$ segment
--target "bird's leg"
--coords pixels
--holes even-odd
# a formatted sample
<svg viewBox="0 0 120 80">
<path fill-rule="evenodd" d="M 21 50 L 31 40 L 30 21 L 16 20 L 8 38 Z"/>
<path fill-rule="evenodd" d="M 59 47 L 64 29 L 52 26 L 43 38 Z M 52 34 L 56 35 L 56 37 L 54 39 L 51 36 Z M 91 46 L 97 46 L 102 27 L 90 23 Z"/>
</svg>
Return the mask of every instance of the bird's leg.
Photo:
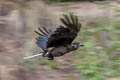
<svg viewBox="0 0 120 80">
<path fill-rule="evenodd" d="M 47 53 L 45 52 L 41 55 L 44 57 L 46 57 L 46 55 L 48 52 Z"/>
<path fill-rule="evenodd" d="M 44 57 L 48 57 L 48 60 L 53 60 L 54 59 L 53 55 L 49 52 L 50 48 L 49 50 L 45 49 L 43 54 L 41 55 Z"/>
<path fill-rule="evenodd" d="M 33 56 L 24 57 L 24 59 L 29 59 L 39 56 L 43 55 L 43 52 L 38 53 L 40 54 L 31 55 Z"/>
<path fill-rule="evenodd" d="M 50 52 L 46 49 L 45 49 L 42 55 L 43 57 L 47 57 L 47 56 L 49 53 Z"/>
<path fill-rule="evenodd" d="M 48 60 L 53 60 L 54 58 L 54 56 L 53 55 L 49 53 L 47 56 L 48 58 Z"/>
</svg>

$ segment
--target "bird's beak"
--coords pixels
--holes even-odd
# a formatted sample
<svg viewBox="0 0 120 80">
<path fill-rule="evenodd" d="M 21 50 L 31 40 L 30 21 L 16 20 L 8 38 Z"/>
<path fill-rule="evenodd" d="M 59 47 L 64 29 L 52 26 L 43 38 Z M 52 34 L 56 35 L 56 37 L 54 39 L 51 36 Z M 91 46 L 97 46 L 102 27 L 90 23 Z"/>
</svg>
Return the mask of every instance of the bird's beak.
<svg viewBox="0 0 120 80">
<path fill-rule="evenodd" d="M 84 46 L 84 44 L 82 43 L 80 43 L 79 46 Z"/>
</svg>

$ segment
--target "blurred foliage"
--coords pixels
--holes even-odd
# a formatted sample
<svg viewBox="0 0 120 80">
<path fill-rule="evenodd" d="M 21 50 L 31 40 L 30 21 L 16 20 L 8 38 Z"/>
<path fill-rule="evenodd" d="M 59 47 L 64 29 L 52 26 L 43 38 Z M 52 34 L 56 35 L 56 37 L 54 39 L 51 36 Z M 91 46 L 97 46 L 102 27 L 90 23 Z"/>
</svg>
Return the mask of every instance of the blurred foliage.
<svg viewBox="0 0 120 80">
<path fill-rule="evenodd" d="M 79 71 L 83 76 L 81 80 L 105 80 L 109 78 L 116 78 L 120 79 L 120 36 L 119 38 L 120 32 L 120 20 L 118 16 L 120 15 L 120 7 L 118 7 L 114 6 L 115 9 L 116 7 L 117 14 L 115 16 L 115 20 L 117 15 L 118 20 L 117 18 L 116 22 L 118 22 L 114 25 L 111 25 L 100 27 L 99 26 L 94 28 L 83 29 L 81 32 L 81 33 L 83 36 L 79 36 L 78 39 L 78 41 L 82 39 L 84 39 L 85 48 L 84 46 L 84 48 L 80 48 L 80 50 L 76 51 L 73 52 L 73 53 L 75 56 L 76 62 L 73 64 L 75 64 L 75 68 L 79 70 Z M 97 34 L 101 34 L 103 31 L 108 32 L 109 35 L 111 39 L 109 40 L 111 44 L 109 46 L 101 43 L 102 42 L 104 42 L 104 38 L 103 41 L 99 40 L 98 43 L 102 44 L 100 45 L 98 45 L 96 41 L 95 43 L 93 40 L 90 39 L 95 39 L 99 38 L 95 35 Z M 86 37 L 83 37 L 84 35 Z"/>
<path fill-rule="evenodd" d="M 48 60 L 40 60 L 39 63 L 40 64 L 45 66 L 45 69 L 50 70 L 59 68 L 58 67 L 58 66 L 57 62 Z"/>
<path fill-rule="evenodd" d="M 77 1 L 110 1 L 108 0 L 51 0 L 49 1 L 56 2 L 64 2 Z"/>
</svg>

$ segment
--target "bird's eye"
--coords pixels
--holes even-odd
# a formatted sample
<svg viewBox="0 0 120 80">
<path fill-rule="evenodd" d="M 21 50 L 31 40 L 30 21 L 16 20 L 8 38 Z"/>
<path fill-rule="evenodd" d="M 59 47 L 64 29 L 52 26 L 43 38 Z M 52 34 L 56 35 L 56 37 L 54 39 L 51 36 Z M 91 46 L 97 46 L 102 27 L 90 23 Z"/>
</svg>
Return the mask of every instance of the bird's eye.
<svg viewBox="0 0 120 80">
<path fill-rule="evenodd" d="M 76 44 L 72 45 L 76 48 L 78 48 L 78 44 Z"/>
</svg>

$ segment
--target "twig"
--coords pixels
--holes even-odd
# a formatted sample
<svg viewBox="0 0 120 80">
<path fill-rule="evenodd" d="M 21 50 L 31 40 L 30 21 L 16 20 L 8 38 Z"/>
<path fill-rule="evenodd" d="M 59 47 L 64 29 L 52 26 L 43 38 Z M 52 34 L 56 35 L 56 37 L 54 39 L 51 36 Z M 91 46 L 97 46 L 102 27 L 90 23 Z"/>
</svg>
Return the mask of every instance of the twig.
<svg viewBox="0 0 120 80">
<path fill-rule="evenodd" d="M 40 54 L 36 54 L 32 56 L 24 57 L 24 59 L 29 59 L 39 56 L 43 55 L 42 54 L 42 52 L 38 53 Z"/>
</svg>

